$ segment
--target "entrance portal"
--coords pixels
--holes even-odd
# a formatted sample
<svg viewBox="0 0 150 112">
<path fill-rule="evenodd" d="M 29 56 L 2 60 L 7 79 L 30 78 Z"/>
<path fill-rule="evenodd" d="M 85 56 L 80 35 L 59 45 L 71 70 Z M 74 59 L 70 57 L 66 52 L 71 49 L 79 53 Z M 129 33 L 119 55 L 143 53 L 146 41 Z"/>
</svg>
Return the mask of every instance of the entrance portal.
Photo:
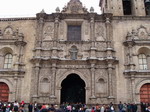
<svg viewBox="0 0 150 112">
<path fill-rule="evenodd" d="M 150 83 L 146 83 L 148 84 L 145 84 L 141 87 L 140 92 L 140 98 L 141 102 L 148 103 L 150 102 Z"/>
<path fill-rule="evenodd" d="M 62 86 L 61 95 L 61 103 L 65 102 L 72 103 L 79 103 L 77 102 L 85 103 L 85 83 L 79 76 L 75 74 L 70 74 L 72 75 L 67 76 L 67 78 L 62 81 L 61 88 Z"/>
<path fill-rule="evenodd" d="M 8 102 L 9 93 L 9 89 L 8 85 L 2 82 L 0 82 L 0 100 L 3 102 Z"/>
</svg>

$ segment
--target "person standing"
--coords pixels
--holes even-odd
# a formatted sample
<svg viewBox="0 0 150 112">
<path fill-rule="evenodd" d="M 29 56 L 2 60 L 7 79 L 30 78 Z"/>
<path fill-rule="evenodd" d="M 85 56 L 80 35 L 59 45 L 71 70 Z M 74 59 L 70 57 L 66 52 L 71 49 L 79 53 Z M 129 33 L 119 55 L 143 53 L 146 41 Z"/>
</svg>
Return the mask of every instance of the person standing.
<svg viewBox="0 0 150 112">
<path fill-rule="evenodd" d="M 16 100 L 14 103 L 14 112 L 18 112 L 19 106 L 19 104 Z"/>
<path fill-rule="evenodd" d="M 122 112 L 123 108 L 123 105 L 121 101 L 120 102 L 118 105 L 119 112 Z"/>
<path fill-rule="evenodd" d="M 33 106 L 31 102 L 28 106 L 28 112 L 32 112 L 33 108 Z"/>
<path fill-rule="evenodd" d="M 100 112 L 104 112 L 105 110 L 105 106 L 103 104 L 100 109 Z"/>
</svg>

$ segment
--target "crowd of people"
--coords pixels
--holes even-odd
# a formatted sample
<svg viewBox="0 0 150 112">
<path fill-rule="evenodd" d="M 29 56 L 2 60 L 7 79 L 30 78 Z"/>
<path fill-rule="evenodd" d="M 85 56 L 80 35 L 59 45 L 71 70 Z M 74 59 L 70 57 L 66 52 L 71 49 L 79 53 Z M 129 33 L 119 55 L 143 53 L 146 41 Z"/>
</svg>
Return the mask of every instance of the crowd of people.
<svg viewBox="0 0 150 112">
<path fill-rule="evenodd" d="M 140 108 L 139 110 L 137 104 L 132 104 L 128 103 L 128 104 L 120 102 L 119 104 L 115 104 L 115 105 L 112 103 L 108 104 L 110 105 L 98 104 L 94 106 L 90 106 L 85 104 L 79 103 L 74 104 L 66 103 L 61 104 L 60 106 L 51 104 L 38 104 L 37 102 L 31 103 L 28 104 L 23 101 L 20 103 L 19 103 L 16 101 L 12 103 L 7 102 L 1 102 L 0 100 L 0 112 L 150 112 L 150 104 L 146 103 L 142 103 L 140 104 Z"/>
</svg>

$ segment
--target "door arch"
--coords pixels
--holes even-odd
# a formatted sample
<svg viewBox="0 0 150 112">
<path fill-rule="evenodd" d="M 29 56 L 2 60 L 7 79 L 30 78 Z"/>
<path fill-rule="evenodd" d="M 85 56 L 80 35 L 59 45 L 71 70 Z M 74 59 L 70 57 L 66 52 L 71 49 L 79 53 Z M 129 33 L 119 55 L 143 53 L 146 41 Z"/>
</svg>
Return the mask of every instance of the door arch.
<svg viewBox="0 0 150 112">
<path fill-rule="evenodd" d="M 7 84 L 3 82 L 0 82 L 0 100 L 3 102 L 8 102 L 9 94 L 9 88 Z"/>
<path fill-rule="evenodd" d="M 140 89 L 140 102 L 149 103 L 150 101 L 150 83 L 147 83 L 143 85 L 142 86 Z"/>
<path fill-rule="evenodd" d="M 62 87 L 61 92 L 61 103 L 65 102 L 72 103 L 79 103 L 77 102 L 85 103 L 85 82 L 78 76 L 80 75 L 75 74 L 71 74 L 69 75 L 62 81 L 61 86 Z"/>
</svg>

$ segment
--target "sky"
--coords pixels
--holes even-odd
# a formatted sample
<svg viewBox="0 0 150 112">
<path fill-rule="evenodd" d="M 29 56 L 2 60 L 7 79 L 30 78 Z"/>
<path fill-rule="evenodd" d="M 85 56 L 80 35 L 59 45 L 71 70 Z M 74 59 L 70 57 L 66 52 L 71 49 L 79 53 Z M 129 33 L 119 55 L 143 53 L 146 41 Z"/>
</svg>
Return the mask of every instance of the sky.
<svg viewBox="0 0 150 112">
<path fill-rule="evenodd" d="M 51 13 L 55 12 L 56 7 L 59 7 L 61 11 L 62 9 L 70 0 L 1 0 L 0 13 L 0 18 L 15 17 L 35 17 L 36 13 L 42 12 L 41 11 L 43 8 L 47 14 L 51 14 Z M 81 1 L 83 6 L 85 6 L 88 10 L 88 12 L 91 6 L 94 7 L 95 12 L 99 14 L 100 14 L 99 0 L 79 0 Z"/>
</svg>

